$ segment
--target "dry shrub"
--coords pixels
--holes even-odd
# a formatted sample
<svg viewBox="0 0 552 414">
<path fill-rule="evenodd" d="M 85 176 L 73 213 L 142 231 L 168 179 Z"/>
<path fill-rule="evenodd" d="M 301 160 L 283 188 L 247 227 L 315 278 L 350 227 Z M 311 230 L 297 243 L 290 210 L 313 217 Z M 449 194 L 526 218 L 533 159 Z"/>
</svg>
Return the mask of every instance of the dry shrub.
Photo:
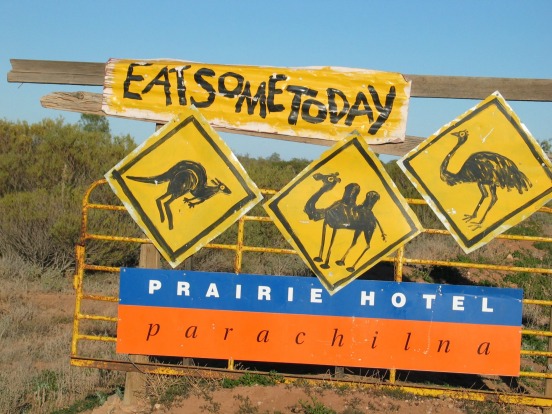
<svg viewBox="0 0 552 414">
<path fill-rule="evenodd" d="M 26 264 L 18 257 L 12 258 L 0 257 L 0 281 L 2 288 L 0 295 L 0 413 L 48 413 L 103 390 L 112 390 L 123 382 L 124 374 L 99 370 L 87 370 L 70 366 L 69 359 L 72 328 L 72 305 L 74 298 L 68 279 L 61 277 L 59 271 L 44 269 L 39 266 Z"/>
<path fill-rule="evenodd" d="M 447 260 L 456 257 L 460 254 L 461 250 L 451 236 L 437 235 L 433 235 L 425 233 L 422 233 L 405 245 L 405 256 L 409 258 L 414 258 L 430 260 Z"/>
</svg>

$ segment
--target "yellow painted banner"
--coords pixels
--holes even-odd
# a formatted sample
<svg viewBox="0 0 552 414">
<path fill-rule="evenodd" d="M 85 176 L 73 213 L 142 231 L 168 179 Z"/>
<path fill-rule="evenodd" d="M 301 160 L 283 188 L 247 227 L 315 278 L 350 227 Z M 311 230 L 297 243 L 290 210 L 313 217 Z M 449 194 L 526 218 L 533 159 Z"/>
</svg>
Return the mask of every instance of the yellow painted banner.
<svg viewBox="0 0 552 414">
<path fill-rule="evenodd" d="M 359 134 L 353 133 L 335 145 L 312 163 L 263 206 L 275 222 L 275 224 L 305 262 L 318 277 L 330 294 L 335 293 L 416 236 L 421 231 L 421 225 L 378 159 Z"/>
<path fill-rule="evenodd" d="M 152 136 L 108 172 L 106 178 L 115 193 L 121 200 L 133 218 L 173 268 L 225 230 L 262 199 L 262 195 L 232 152 L 196 109 L 188 108 Z"/>
<path fill-rule="evenodd" d="M 330 67 L 285 68 L 207 64 L 173 60 L 127 60 L 111 59 L 106 66 L 103 100 L 103 109 L 107 114 L 126 117 L 136 117 L 162 122 L 170 120 L 184 108 L 192 105 L 199 109 L 212 126 L 231 130 L 305 137 L 323 140 L 338 140 L 355 129 L 371 144 L 404 141 L 411 84 L 401 74 L 370 70 Z"/>
<path fill-rule="evenodd" d="M 552 198 L 552 164 L 537 142 L 499 93 L 495 93 L 438 131 L 401 159 L 398 164 L 416 187 L 433 210 L 466 253 L 470 252 L 484 245 L 498 235 L 530 216 Z"/>
</svg>

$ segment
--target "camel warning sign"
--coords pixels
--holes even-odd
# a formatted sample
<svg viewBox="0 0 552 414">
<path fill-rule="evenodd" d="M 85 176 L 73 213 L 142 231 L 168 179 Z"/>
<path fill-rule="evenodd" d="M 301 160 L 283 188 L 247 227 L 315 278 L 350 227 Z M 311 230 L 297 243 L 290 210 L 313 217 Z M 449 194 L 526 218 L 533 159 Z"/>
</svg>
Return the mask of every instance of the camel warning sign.
<svg viewBox="0 0 552 414">
<path fill-rule="evenodd" d="M 231 151 L 195 108 L 188 108 L 153 135 L 106 174 L 106 178 L 115 193 L 121 200 L 133 218 L 158 249 L 166 260 L 174 267 L 222 232 L 261 200 L 262 195 Z"/>
<path fill-rule="evenodd" d="M 265 208 L 279 229 L 305 262 L 319 278 L 326 289 L 333 294 L 418 234 L 421 227 L 416 217 L 393 183 L 380 162 L 359 134 L 352 133 L 311 164 L 267 203 Z"/>
<path fill-rule="evenodd" d="M 528 217 L 550 200 L 552 192 L 552 173 L 551 162 L 527 129 L 499 93 L 495 92 L 482 102 L 442 128 L 399 161 L 399 165 L 466 253 L 470 252 L 484 245 L 495 237 Z"/>
</svg>

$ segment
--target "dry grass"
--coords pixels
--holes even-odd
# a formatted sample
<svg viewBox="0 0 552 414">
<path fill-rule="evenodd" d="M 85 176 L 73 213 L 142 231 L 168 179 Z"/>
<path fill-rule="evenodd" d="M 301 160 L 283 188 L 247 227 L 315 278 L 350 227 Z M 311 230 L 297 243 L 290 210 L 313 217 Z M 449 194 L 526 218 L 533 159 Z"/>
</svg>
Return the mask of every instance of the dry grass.
<svg viewBox="0 0 552 414">
<path fill-rule="evenodd" d="M 69 279 L 57 272 L 29 266 L 14 258 L 0 258 L 0 280 L 2 287 L 0 294 L 0 413 L 48 413 L 83 399 L 90 394 L 97 395 L 102 392 L 112 392 L 118 386 L 122 385 L 124 377 L 121 373 L 96 370 L 89 370 L 70 366 L 69 362 L 74 296 Z"/>
<path fill-rule="evenodd" d="M 124 384 L 124 373 L 71 367 L 69 361 L 74 301 L 71 275 L 26 264 L 16 258 L 0 258 L 0 404 L 0 413 L 48 413 L 94 394 L 100 402 L 105 396 L 105 392 L 113 392 Z M 479 262 L 501 264 L 524 260 L 531 266 L 530 254 L 545 254 L 534 250 L 519 256 L 520 246 L 493 241 L 468 258 L 464 255 L 451 237 L 421 234 L 406 246 L 405 257 L 443 260 Z M 515 285 L 515 280 L 499 273 L 449 268 L 442 270 L 429 266 L 406 266 L 405 279 L 434 283 L 481 283 L 502 286 Z M 147 378 L 145 396 L 153 404 L 170 404 L 175 395 L 189 395 L 201 397 L 208 412 L 216 412 L 216 401 L 212 400 L 209 384 L 184 381 L 180 378 L 152 375 Z M 288 275 L 304 275 L 310 273 L 298 257 L 287 255 L 273 255 L 262 253 L 250 253 L 244 256 L 242 271 L 248 273 Z M 233 252 L 204 249 L 193 258 L 194 270 L 233 271 Z M 86 274 L 83 285 L 85 292 L 118 297 L 118 275 L 110 273 Z M 110 359 L 120 359 L 125 357 L 114 353 L 114 344 L 85 341 L 79 348 L 79 355 Z M 116 317 L 116 304 L 84 300 L 82 312 Z M 115 323 L 83 321 L 81 327 L 82 333 L 115 336 Z M 529 306 L 524 309 L 525 321 L 538 328 L 546 328 L 548 314 L 543 315 L 542 307 Z M 529 349 L 542 347 L 540 342 L 523 344 Z M 542 361 L 531 361 L 534 367 L 540 369 Z M 528 281 L 537 280 L 534 276 L 527 276 Z M 544 287 L 540 284 L 534 289 L 542 291 Z M 444 279 L 454 275 L 458 280 Z M 540 385 L 529 384 L 538 390 Z M 269 231 L 259 227 L 260 233 Z M 257 237 L 251 244 L 257 244 Z"/>
</svg>

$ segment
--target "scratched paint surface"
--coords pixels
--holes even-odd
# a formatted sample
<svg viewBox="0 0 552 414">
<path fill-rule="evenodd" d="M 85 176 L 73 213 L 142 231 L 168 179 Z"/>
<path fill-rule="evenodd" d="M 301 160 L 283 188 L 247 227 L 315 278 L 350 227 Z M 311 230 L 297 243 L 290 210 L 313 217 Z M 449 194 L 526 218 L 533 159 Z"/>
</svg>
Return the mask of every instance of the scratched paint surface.
<svg viewBox="0 0 552 414">
<path fill-rule="evenodd" d="M 122 353 L 275 362 L 384 368 L 506 375 L 519 375 L 521 334 L 522 290 L 515 289 L 357 280 L 333 296 L 326 292 L 316 278 L 142 269 L 122 269 L 118 317 L 117 352 Z"/>
<path fill-rule="evenodd" d="M 103 110 L 109 114 L 126 117 L 139 117 L 163 122 L 172 118 L 184 108 L 192 104 L 199 108 L 213 126 L 245 131 L 271 133 L 335 141 L 353 130 L 357 130 L 373 144 L 404 141 L 410 93 L 410 83 L 401 74 L 371 70 L 331 67 L 283 68 L 209 64 L 174 60 L 135 60 L 111 59 L 106 66 L 103 100 Z"/>
<path fill-rule="evenodd" d="M 281 232 L 330 293 L 335 293 L 381 260 L 417 235 L 421 227 L 415 215 L 386 172 L 383 166 L 359 134 L 352 133 L 312 163 L 263 206 Z"/>
<path fill-rule="evenodd" d="M 552 170 L 550 161 L 527 129 L 499 93 L 497 92 L 442 128 L 401 159 L 398 164 L 415 186 L 464 251 L 468 253 L 486 244 L 495 237 L 528 217 L 551 199 L 552 189 Z"/>
<path fill-rule="evenodd" d="M 195 108 L 188 108 L 152 136 L 108 172 L 106 178 L 114 192 L 121 200 L 133 218 L 158 249 L 166 260 L 174 267 L 180 263 L 226 229 L 262 199 L 262 195 L 229 148 Z"/>
</svg>

